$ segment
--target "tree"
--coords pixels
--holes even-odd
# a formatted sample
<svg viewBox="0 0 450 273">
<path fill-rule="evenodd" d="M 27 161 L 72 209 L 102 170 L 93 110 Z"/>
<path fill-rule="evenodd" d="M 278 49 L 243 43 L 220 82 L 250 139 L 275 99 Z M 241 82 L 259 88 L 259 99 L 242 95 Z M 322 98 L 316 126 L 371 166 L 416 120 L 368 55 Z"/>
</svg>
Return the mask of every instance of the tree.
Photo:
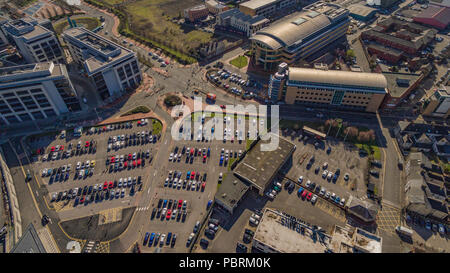
<svg viewBox="0 0 450 273">
<path fill-rule="evenodd" d="M 348 137 L 353 138 L 358 136 L 359 131 L 356 127 L 350 126 L 351 127 L 347 127 L 344 131 L 344 135 L 345 133 Z"/>
</svg>

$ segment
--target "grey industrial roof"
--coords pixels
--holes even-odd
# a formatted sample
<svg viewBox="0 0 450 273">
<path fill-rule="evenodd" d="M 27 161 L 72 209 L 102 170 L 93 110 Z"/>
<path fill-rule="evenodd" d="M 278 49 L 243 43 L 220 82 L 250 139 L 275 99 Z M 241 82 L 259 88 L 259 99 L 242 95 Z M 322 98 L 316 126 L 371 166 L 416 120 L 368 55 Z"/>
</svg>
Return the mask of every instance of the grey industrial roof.
<svg viewBox="0 0 450 273">
<path fill-rule="evenodd" d="M 10 253 L 46 253 L 46 251 L 34 227 L 32 223 L 30 223 L 30 224 L 17 243 L 13 248 Z"/>
<path fill-rule="evenodd" d="M 378 211 L 377 207 L 375 205 L 371 204 L 366 201 L 361 200 L 357 198 L 351 198 L 350 203 L 348 206 L 348 212 L 366 222 L 371 222 L 376 220 L 376 218 Z"/>
<path fill-rule="evenodd" d="M 387 88 L 387 81 L 383 74 L 379 73 L 373 73 L 353 72 L 349 71 L 327 70 L 328 71 L 323 70 L 306 68 L 289 67 L 289 80 L 308 82 L 325 83 L 339 84 L 349 86 L 362 86 L 380 88 Z"/>
<path fill-rule="evenodd" d="M 312 18 L 308 17 L 308 14 L 312 11 L 308 11 L 304 12 L 296 13 L 292 16 L 290 16 L 272 25 L 257 32 L 251 39 L 260 41 L 265 44 L 274 49 L 291 45 L 304 39 L 319 30 L 325 27 L 331 23 L 330 19 L 325 14 L 320 14 Z M 303 22 L 299 24 L 293 22 Z"/>
<path fill-rule="evenodd" d="M 234 173 L 245 180 L 253 184 L 261 190 L 265 189 L 267 185 L 273 178 L 295 149 L 295 145 L 287 140 L 273 133 L 268 134 L 273 138 L 279 138 L 278 147 L 273 151 L 261 151 L 262 144 L 270 143 L 270 140 L 259 140 L 250 151 L 248 151 L 244 158 L 237 166 L 234 170 Z"/>
<path fill-rule="evenodd" d="M 368 16 L 371 13 L 377 11 L 375 10 L 377 9 L 373 8 L 359 4 L 353 4 L 347 7 L 349 8 L 350 14 L 355 14 L 364 17 Z"/>
<path fill-rule="evenodd" d="M 221 201 L 225 205 L 231 208 L 233 208 L 245 194 L 249 188 L 249 185 L 234 176 L 232 172 L 224 174 L 225 176 L 220 186 L 215 195 L 215 199 Z"/>
<path fill-rule="evenodd" d="M 419 80 L 420 76 L 419 74 L 405 73 L 399 73 L 383 72 L 382 74 L 384 75 L 387 81 L 387 86 L 391 97 L 402 97 L 407 90 L 418 80 Z M 409 81 L 409 85 L 407 86 L 403 86 L 398 84 L 397 79 L 407 80 Z"/>
</svg>

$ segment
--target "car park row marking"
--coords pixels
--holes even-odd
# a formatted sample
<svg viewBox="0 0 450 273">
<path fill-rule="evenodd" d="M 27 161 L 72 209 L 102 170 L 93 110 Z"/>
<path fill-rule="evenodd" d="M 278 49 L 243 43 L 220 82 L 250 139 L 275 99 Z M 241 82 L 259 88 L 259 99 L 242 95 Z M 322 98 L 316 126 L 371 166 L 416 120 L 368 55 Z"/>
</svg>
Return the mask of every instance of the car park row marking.
<svg viewBox="0 0 450 273">
<path fill-rule="evenodd" d="M 321 199 L 318 199 L 315 205 L 319 208 L 325 212 L 342 221 L 345 222 L 346 220 L 345 212 L 341 209 L 334 205 L 333 205 L 326 201 Z"/>
<path fill-rule="evenodd" d="M 136 208 L 136 211 L 144 211 L 149 210 L 149 206 L 145 207 L 140 207 Z"/>
</svg>

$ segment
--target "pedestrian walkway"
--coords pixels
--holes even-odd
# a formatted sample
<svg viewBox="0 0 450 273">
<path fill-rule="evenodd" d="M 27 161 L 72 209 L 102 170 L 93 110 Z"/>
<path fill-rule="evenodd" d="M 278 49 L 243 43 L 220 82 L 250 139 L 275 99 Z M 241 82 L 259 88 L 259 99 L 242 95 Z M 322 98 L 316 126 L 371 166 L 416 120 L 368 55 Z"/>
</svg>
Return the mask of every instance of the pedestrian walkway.
<svg viewBox="0 0 450 273">
<path fill-rule="evenodd" d="M 149 210 L 149 206 L 145 206 L 147 207 L 137 207 L 136 210 L 137 212 L 141 211 L 145 211 Z"/>
<path fill-rule="evenodd" d="M 38 228 L 37 232 L 45 249 L 47 253 L 58 253 L 60 252 L 57 246 L 56 246 L 51 234 L 49 232 L 47 228 L 43 227 L 39 229 Z"/>
</svg>

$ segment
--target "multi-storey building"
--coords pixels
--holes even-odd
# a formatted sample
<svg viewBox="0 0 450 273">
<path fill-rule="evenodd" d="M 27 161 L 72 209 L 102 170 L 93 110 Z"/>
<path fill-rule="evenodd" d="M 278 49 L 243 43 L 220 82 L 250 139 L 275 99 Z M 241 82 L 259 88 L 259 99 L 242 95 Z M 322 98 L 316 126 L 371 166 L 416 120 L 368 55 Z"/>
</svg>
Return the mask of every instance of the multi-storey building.
<svg viewBox="0 0 450 273">
<path fill-rule="evenodd" d="M 239 4 L 239 10 L 245 14 L 252 16 L 261 15 L 267 18 L 270 17 L 280 11 L 287 8 L 296 6 L 298 0 L 252 0 Z"/>
<path fill-rule="evenodd" d="M 1 25 L 2 34 L 10 43 L 15 45 L 27 63 L 31 63 L 48 62 L 52 61 L 56 63 L 65 63 L 65 57 L 57 38 L 53 31 L 51 29 L 51 24 L 46 20 L 39 22 L 37 20 L 29 18 L 21 19 L 3 22 Z"/>
<path fill-rule="evenodd" d="M 379 107 L 388 91 L 386 78 L 380 73 L 368 73 L 344 71 L 327 71 L 316 69 L 288 67 L 286 64 L 281 64 L 279 71 L 270 77 L 268 95 L 273 102 L 282 101 L 288 104 L 300 104 L 316 106 L 321 106 L 329 108 L 341 108 L 360 111 L 375 112 Z"/>
<path fill-rule="evenodd" d="M 46 118 L 59 115 L 71 111 L 77 111 L 81 110 L 80 104 L 75 90 L 69 78 L 65 65 L 51 62 L 31 64 L 2 68 L 0 70 L 0 124 L 6 125 L 20 122 Z"/>
<path fill-rule="evenodd" d="M 213 14 L 218 14 L 224 11 L 229 9 L 229 7 L 215 0 L 206 0 L 205 3 L 206 6 L 209 12 Z"/>
<path fill-rule="evenodd" d="M 63 34 L 63 39 L 67 44 L 72 57 L 74 61 L 83 66 L 88 77 L 91 78 L 98 92 L 102 99 L 106 99 L 115 94 L 119 94 L 131 88 L 136 88 L 143 78 L 139 67 L 137 58 L 135 53 L 128 49 L 110 41 L 82 27 L 76 27 L 66 30 Z"/>
<path fill-rule="evenodd" d="M 189 8 L 184 10 L 184 17 L 191 22 L 195 22 L 195 21 L 203 19 L 207 17 L 209 13 L 209 11 L 206 5 L 204 4 Z"/>
<path fill-rule="evenodd" d="M 241 32 L 248 37 L 252 36 L 256 32 L 268 25 L 270 21 L 264 17 L 260 15 L 253 16 L 245 14 L 241 12 L 237 9 L 231 9 L 221 13 L 216 17 L 217 25 L 215 25 L 226 29 L 229 28 L 240 31 Z"/>
<path fill-rule="evenodd" d="M 434 93 L 426 102 L 427 103 L 423 113 L 423 115 L 429 116 L 440 117 L 447 119 L 450 114 L 450 86 L 439 86 Z"/>
<path fill-rule="evenodd" d="M 251 38 L 254 55 L 253 60 L 256 64 L 261 66 L 265 70 L 272 70 L 277 68 L 278 64 L 285 62 L 289 64 L 294 62 L 300 59 L 304 59 L 324 48 L 333 42 L 345 36 L 349 25 L 349 11 L 335 4 L 321 2 L 317 2 L 305 7 L 302 12 L 293 14 L 268 27 L 262 29 L 254 34 Z"/>
</svg>

